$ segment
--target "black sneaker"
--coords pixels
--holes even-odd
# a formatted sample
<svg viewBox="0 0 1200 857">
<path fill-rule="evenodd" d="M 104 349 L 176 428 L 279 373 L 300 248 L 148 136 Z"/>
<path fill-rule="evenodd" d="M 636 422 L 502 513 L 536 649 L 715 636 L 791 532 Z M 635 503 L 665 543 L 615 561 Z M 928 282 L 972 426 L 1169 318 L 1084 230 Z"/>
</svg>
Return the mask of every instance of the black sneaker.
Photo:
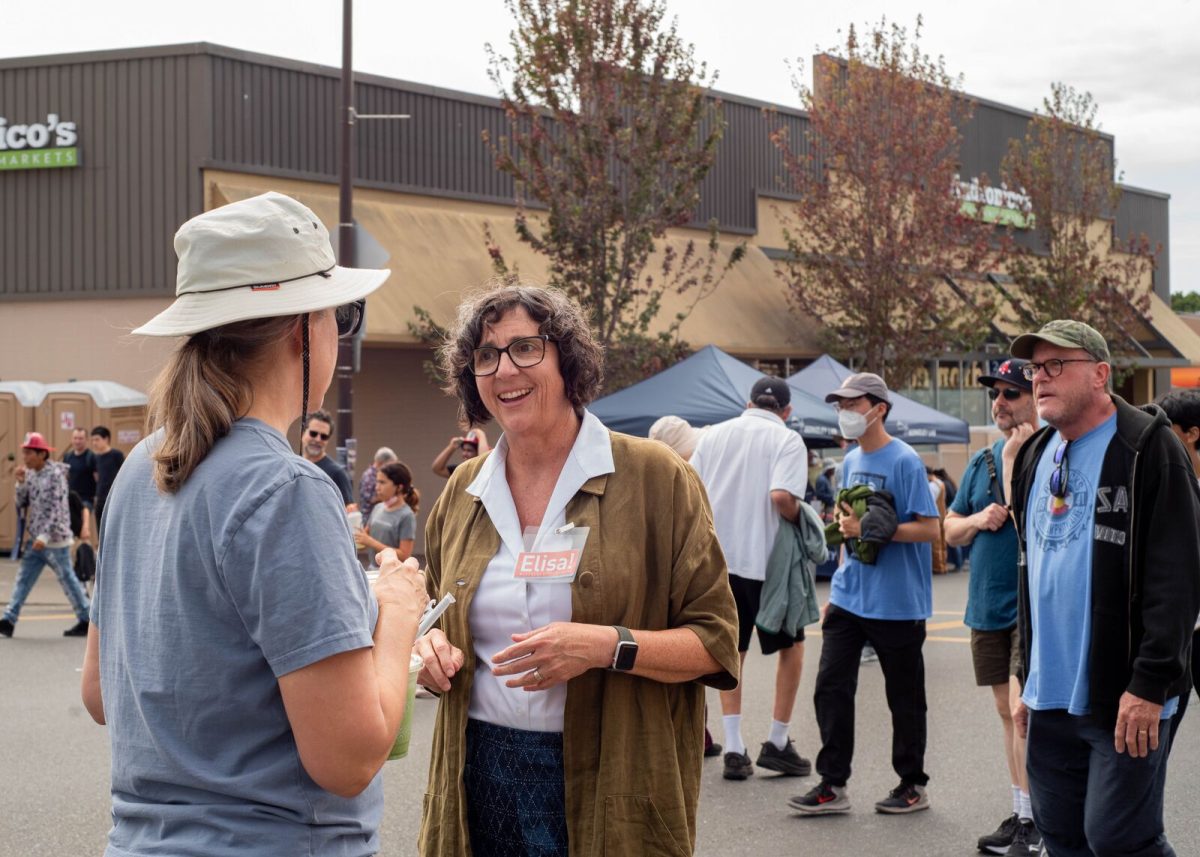
<svg viewBox="0 0 1200 857">
<path fill-rule="evenodd" d="M 63 632 L 63 637 L 86 637 L 88 633 L 89 623 L 87 620 L 81 620 L 74 626 Z"/>
<path fill-rule="evenodd" d="M 719 743 L 714 742 L 705 747 L 703 754 L 705 758 L 720 756 L 724 747 Z"/>
<path fill-rule="evenodd" d="M 1001 855 L 1005 855 L 1012 843 L 1017 830 L 1020 826 L 1020 819 L 1015 811 L 1004 819 L 993 833 L 979 837 L 977 847 L 980 852 Z"/>
<path fill-rule="evenodd" d="M 903 814 L 929 809 L 929 803 L 925 787 L 921 785 L 901 783 L 898 787 L 889 792 L 888 796 L 875 804 L 876 812 L 890 814 Z"/>
<path fill-rule="evenodd" d="M 849 812 L 851 805 L 845 787 L 834 786 L 823 780 L 806 794 L 789 798 L 788 803 L 789 807 L 803 814 L 811 815 L 840 814 Z"/>
<path fill-rule="evenodd" d="M 810 775 L 812 768 L 810 760 L 800 756 L 794 746 L 794 741 L 789 739 L 784 749 L 780 750 L 770 740 L 763 743 L 758 757 L 755 763 L 758 767 L 766 769 L 790 776 L 806 777 Z"/>
<path fill-rule="evenodd" d="M 748 755 L 744 753 L 726 752 L 724 756 L 724 765 L 723 778 L 730 780 L 745 780 L 753 774 L 754 768 Z"/>
<path fill-rule="evenodd" d="M 15 628 L 14 623 L 6 619 L 0 619 L 0 635 L 11 638 L 13 635 Z"/>
<path fill-rule="evenodd" d="M 1040 854 L 1042 844 L 1041 837 L 1032 820 L 1027 819 L 1019 822 L 1010 846 L 1003 857 L 1027 857 Z"/>
</svg>

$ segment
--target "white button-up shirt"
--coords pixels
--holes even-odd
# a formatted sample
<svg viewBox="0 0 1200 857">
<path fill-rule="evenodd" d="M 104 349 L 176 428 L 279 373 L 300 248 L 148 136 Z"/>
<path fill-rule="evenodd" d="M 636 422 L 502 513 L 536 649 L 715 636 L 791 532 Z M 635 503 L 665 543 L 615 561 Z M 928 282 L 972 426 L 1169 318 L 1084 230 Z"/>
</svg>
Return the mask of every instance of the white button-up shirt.
<svg viewBox="0 0 1200 857">
<path fill-rule="evenodd" d="M 545 691 L 532 692 L 504 686 L 516 676 L 494 676 L 491 672 L 493 656 L 513 644 L 512 633 L 527 632 L 555 621 L 572 621 L 572 586 L 565 582 L 530 582 L 514 578 L 517 557 L 525 548 L 518 513 L 506 478 L 507 440 L 503 435 L 466 491 L 480 499 L 500 537 L 500 547 L 485 570 L 470 606 L 470 623 L 478 665 L 468 712 L 470 718 L 525 731 L 562 732 L 567 688 L 565 682 Z M 614 472 L 610 433 L 597 418 L 585 411 L 577 439 L 563 466 L 539 528 L 539 539 L 549 531 L 566 524 L 565 511 L 568 503 L 589 479 Z"/>
<path fill-rule="evenodd" d="M 783 490 L 802 500 L 806 492 L 808 459 L 805 445 L 799 434 L 786 426 L 780 417 L 765 409 L 749 408 L 740 416 L 708 428 L 702 436 L 690 462 L 697 471 L 708 493 L 717 534 L 731 574 L 751 580 L 765 581 L 766 564 L 779 529 L 781 519 L 770 498 L 771 490 Z"/>
</svg>

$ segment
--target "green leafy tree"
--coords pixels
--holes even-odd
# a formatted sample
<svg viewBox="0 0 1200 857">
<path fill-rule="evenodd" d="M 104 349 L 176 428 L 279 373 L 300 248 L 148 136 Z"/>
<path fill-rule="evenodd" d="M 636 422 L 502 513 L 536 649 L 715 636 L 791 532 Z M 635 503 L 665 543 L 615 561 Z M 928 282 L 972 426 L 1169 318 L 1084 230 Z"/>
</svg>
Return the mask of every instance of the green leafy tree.
<svg viewBox="0 0 1200 857">
<path fill-rule="evenodd" d="M 693 47 L 679 39 L 674 22 L 666 23 L 662 0 L 505 0 L 515 21 L 506 56 L 489 47 L 490 72 L 508 119 L 507 134 L 496 140 L 484 133 L 499 170 L 515 179 L 518 208 L 514 226 L 519 239 L 549 261 L 548 285 L 560 288 L 581 302 L 606 353 L 606 388 L 624 387 L 684 357 L 690 350 L 679 329 L 698 301 L 710 294 L 745 251 L 742 245 L 723 259 L 714 222 L 705 241 L 689 241 L 681 247 L 663 241 L 669 228 L 691 224 L 698 204 L 700 184 L 711 168 L 723 128 L 720 102 L 707 91 L 712 82 L 705 65 L 694 60 Z M 684 308 L 664 324 L 658 320 L 666 296 L 683 295 Z M 485 237 L 497 273 L 511 273 L 499 246 Z"/>
<path fill-rule="evenodd" d="M 1023 139 L 1011 141 L 1001 172 L 1007 183 L 1028 195 L 1036 226 L 1034 246 L 1016 247 L 1006 269 L 1023 294 L 1023 310 L 1038 324 L 1057 318 L 1081 319 L 1104 334 L 1114 354 L 1137 353 L 1131 333 L 1149 310 L 1149 284 L 1156 251 L 1143 235 L 1122 240 L 1114 234 L 1114 222 L 1121 196 L 1110 140 L 1102 135 L 1096 121 L 1097 106 L 1090 93 L 1081 93 L 1066 84 L 1056 83 L 1031 122 Z"/>
<path fill-rule="evenodd" d="M 1178 313 L 1200 313 L 1200 293 L 1193 291 L 1185 293 L 1171 293 L 1171 304 L 1172 310 Z"/>
<path fill-rule="evenodd" d="M 814 64 L 812 89 L 796 81 L 809 121 L 807 137 L 795 152 L 785 127 L 776 124 L 772 137 L 783 153 L 790 187 L 800 199 L 781 212 L 789 257 L 780 273 L 789 285 L 796 310 L 823 320 L 832 352 L 886 378 L 891 386 L 903 387 L 922 366 L 947 351 L 972 349 L 985 337 L 995 307 L 988 291 L 950 284 L 987 269 L 999 260 L 1005 235 L 965 208 L 959 194 L 960 128 L 972 118 L 972 104 L 940 59 L 925 55 L 920 46 L 921 18 L 911 37 L 907 29 L 884 20 L 861 35 L 852 25 L 838 56 L 821 55 Z"/>
</svg>

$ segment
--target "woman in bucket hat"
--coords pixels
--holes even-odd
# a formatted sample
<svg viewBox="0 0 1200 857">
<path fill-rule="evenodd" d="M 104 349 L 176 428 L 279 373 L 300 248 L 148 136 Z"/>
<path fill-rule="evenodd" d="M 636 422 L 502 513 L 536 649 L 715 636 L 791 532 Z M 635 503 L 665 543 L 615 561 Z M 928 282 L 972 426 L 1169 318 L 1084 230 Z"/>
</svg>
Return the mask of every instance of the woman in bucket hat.
<svg viewBox="0 0 1200 857">
<path fill-rule="evenodd" d="M 103 543 L 83 677 L 83 699 L 93 718 L 109 727 L 112 755 L 113 826 L 106 855 L 367 855 L 376 854 L 383 796 L 379 772 L 401 724 L 412 643 L 427 595 L 415 561 L 401 564 L 392 551 L 382 552 L 380 577 L 370 588 L 359 564 L 339 493 L 325 473 L 290 450 L 285 434 L 291 424 L 324 396 L 332 379 L 339 337 L 356 331 L 364 299 L 386 279 L 388 272 L 337 267 L 326 231 L 310 210 L 284 195 L 270 193 L 207 212 L 185 223 L 177 233 L 178 279 L 175 303 L 134 333 L 186 337 L 153 384 L 150 408 L 153 433 L 134 449 L 115 483 L 103 524 Z"/>
</svg>

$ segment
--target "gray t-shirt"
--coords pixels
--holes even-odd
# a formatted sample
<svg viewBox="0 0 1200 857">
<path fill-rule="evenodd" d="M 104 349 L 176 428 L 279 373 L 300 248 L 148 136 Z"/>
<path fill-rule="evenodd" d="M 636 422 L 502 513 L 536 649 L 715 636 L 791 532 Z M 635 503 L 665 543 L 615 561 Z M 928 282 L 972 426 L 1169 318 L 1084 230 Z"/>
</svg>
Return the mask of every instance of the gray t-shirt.
<svg viewBox="0 0 1200 857">
<path fill-rule="evenodd" d="M 338 653 L 371 646 L 378 609 L 358 562 L 340 494 L 323 471 L 290 451 L 285 437 L 259 420 L 242 419 L 216 445 L 175 496 L 157 491 L 148 450 L 162 440 L 158 433 L 135 447 L 116 482 L 103 523 L 103 545 L 92 617 L 100 633 L 101 687 L 111 746 L 113 817 L 106 857 L 159 854 L 204 857 L 255 855 L 371 855 L 377 852 L 383 793 L 380 776 L 357 798 L 343 799 L 318 787 L 304 771 L 279 690 L 277 678 Z"/>
<path fill-rule="evenodd" d="M 397 547 L 401 541 L 415 539 L 416 525 L 416 517 L 411 508 L 406 504 L 389 511 L 381 501 L 372 510 L 368 526 L 368 535 L 389 547 Z M 370 555 L 370 568 L 376 568 L 375 551 L 367 551 Z"/>
</svg>

